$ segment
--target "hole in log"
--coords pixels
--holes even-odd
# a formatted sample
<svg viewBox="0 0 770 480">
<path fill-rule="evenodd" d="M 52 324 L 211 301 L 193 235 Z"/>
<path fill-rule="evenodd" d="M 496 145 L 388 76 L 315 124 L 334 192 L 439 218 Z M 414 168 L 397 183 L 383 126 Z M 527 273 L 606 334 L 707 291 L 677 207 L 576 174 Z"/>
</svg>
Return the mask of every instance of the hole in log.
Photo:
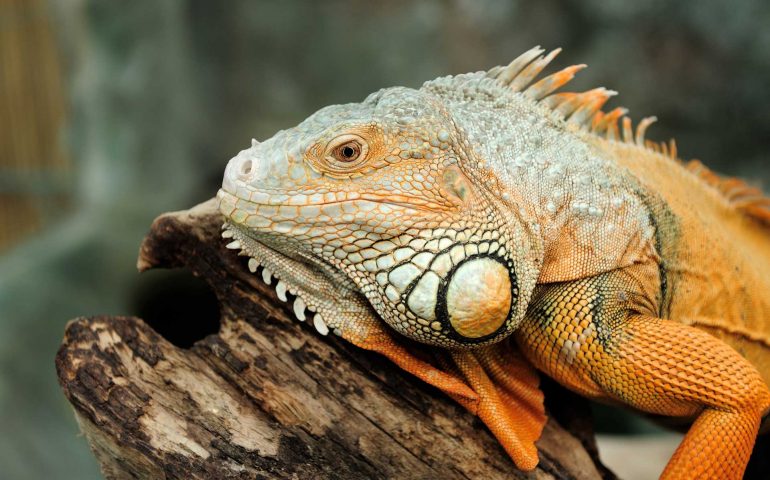
<svg viewBox="0 0 770 480">
<path fill-rule="evenodd" d="M 204 281 L 193 276 L 188 270 L 150 270 L 141 275 L 137 286 L 134 290 L 131 301 L 131 310 L 170 343 L 181 348 L 189 348 L 196 342 L 207 336 L 218 332 L 220 325 L 220 313 L 216 296 Z"/>
</svg>

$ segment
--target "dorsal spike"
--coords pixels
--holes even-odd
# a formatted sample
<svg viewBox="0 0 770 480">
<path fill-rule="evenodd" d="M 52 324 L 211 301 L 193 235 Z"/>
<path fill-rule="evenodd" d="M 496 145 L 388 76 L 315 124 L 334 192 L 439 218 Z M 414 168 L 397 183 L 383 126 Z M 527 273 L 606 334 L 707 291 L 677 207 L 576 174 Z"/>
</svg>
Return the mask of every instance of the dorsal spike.
<svg viewBox="0 0 770 480">
<path fill-rule="evenodd" d="M 597 126 L 601 123 L 604 118 L 606 114 L 601 110 L 599 110 L 595 112 L 591 118 L 590 131 L 598 134 L 597 130 Z"/>
<path fill-rule="evenodd" d="M 628 143 L 633 143 L 633 137 L 632 122 L 629 117 L 623 117 L 622 121 L 623 131 L 623 140 Z"/>
<path fill-rule="evenodd" d="M 554 94 L 544 100 L 550 104 L 554 101 L 559 102 L 553 106 L 554 111 L 562 115 L 565 119 L 576 113 L 581 108 L 594 102 L 599 100 L 605 96 L 608 98 L 612 95 L 607 95 L 608 90 L 600 88 L 578 93 L 570 93 Z M 553 100 L 551 100 L 552 97 L 557 97 Z M 579 121 L 575 123 L 583 123 Z"/>
<path fill-rule="evenodd" d="M 677 145 L 675 139 L 671 138 L 669 142 L 669 150 L 671 158 L 676 159 L 678 158 L 677 155 L 678 154 L 677 149 Z"/>
<path fill-rule="evenodd" d="M 575 93 L 574 96 L 565 101 L 558 105 L 555 109 L 556 112 L 566 119 L 569 116 L 584 102 L 584 93 Z"/>
<path fill-rule="evenodd" d="M 609 112 L 601 116 L 598 121 L 594 124 L 593 129 L 596 133 L 601 133 L 605 131 L 612 125 L 617 129 L 617 123 L 619 119 L 628 113 L 628 109 L 621 107 L 617 107 Z"/>
<path fill-rule="evenodd" d="M 491 70 L 489 74 L 503 83 L 507 85 L 533 60 L 543 53 L 545 51 L 539 46 L 537 46 L 525 52 L 507 65 L 494 73 L 494 75 Z"/>
<path fill-rule="evenodd" d="M 566 102 L 570 101 L 579 94 L 572 92 L 562 92 L 554 94 L 548 96 L 541 101 L 543 103 L 553 110 L 555 110 L 561 105 Z"/>
<path fill-rule="evenodd" d="M 258 141 L 254 138 L 252 138 L 251 143 L 252 141 L 251 146 L 252 148 L 256 148 L 259 144 L 260 142 Z"/>
<path fill-rule="evenodd" d="M 617 92 L 600 87 L 583 93 L 581 94 L 582 102 L 574 113 L 570 116 L 569 121 L 580 125 L 586 124 L 589 118 L 603 106 L 612 96 L 617 95 Z"/>
<path fill-rule="evenodd" d="M 573 79 L 576 73 L 586 67 L 586 64 L 572 65 L 542 78 L 537 78 L 561 51 L 559 47 L 545 54 L 545 50 L 538 46 L 525 52 L 505 66 L 498 66 L 488 70 L 483 77 L 476 76 L 461 77 L 454 86 L 466 88 L 464 81 L 475 86 L 494 87 L 494 95 L 503 95 L 507 92 L 519 92 L 524 99 L 532 100 L 552 110 L 554 114 L 559 115 L 568 123 L 582 130 L 601 136 L 611 141 L 623 141 L 677 159 L 677 147 L 673 140 L 666 143 L 644 141 L 646 130 L 656 119 L 652 117 L 642 119 L 635 128 L 630 118 L 626 116 L 628 109 L 618 107 L 606 113 L 601 110 L 608 100 L 618 93 L 602 87 L 580 93 L 570 92 L 554 93 Z M 442 79 L 438 79 L 431 84 L 440 84 Z M 501 84 L 509 89 L 500 89 Z"/>
<path fill-rule="evenodd" d="M 487 70 L 486 75 L 487 77 L 492 78 L 497 78 L 502 70 L 503 66 L 498 65 Z M 443 77 L 446 78 L 448 77 Z M 428 83 L 430 82 L 425 82 Z"/>
<path fill-rule="evenodd" d="M 553 50 L 544 57 L 542 55 L 528 65 L 511 81 L 510 86 L 513 91 L 520 91 L 530 84 L 535 77 L 561 52 L 561 47 Z"/>
<path fill-rule="evenodd" d="M 745 182 L 736 178 L 723 177 L 710 170 L 697 159 L 693 159 L 685 164 L 685 168 L 698 178 L 717 190 L 736 208 L 750 217 L 770 225 L 770 198 L 765 197 L 759 188 L 749 185 Z M 675 142 L 670 142 L 670 148 L 676 149 Z"/>
<path fill-rule="evenodd" d="M 657 117 L 653 116 L 649 116 L 651 117 L 646 117 L 641 120 L 638 125 L 636 131 L 635 139 L 635 143 L 640 146 L 644 144 L 644 136 L 647 129 L 651 124 L 657 121 Z"/>
<path fill-rule="evenodd" d="M 532 85 L 523 92 L 526 96 L 534 100 L 539 100 L 552 93 L 573 79 L 576 73 L 588 65 L 582 64 L 567 67 L 544 78 Z"/>
</svg>

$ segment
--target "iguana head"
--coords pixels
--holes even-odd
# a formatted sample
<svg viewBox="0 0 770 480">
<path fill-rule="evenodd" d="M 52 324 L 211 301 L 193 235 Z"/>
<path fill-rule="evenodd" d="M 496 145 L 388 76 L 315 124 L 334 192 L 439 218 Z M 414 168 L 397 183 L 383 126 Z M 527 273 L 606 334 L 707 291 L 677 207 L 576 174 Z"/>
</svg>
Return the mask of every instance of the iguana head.
<svg viewBox="0 0 770 480">
<path fill-rule="evenodd" d="M 219 197 L 221 211 L 226 215 L 229 230 L 242 250 L 282 280 L 290 291 L 295 291 L 303 304 L 321 312 L 324 324 L 337 331 L 362 328 L 338 310 L 336 299 L 357 297 L 376 311 L 377 317 L 398 333 L 418 342 L 454 348 L 497 342 L 511 333 L 523 316 L 527 303 L 521 301 L 523 281 L 530 290 L 536 274 L 529 260 L 529 239 L 513 215 L 503 213 L 493 177 L 484 168 L 485 159 L 455 120 L 456 113 L 444 97 L 427 89 L 390 88 L 376 92 L 360 103 L 331 106 L 317 112 L 297 126 L 241 152 L 228 163 Z M 308 276 L 324 288 L 307 289 Z"/>
</svg>

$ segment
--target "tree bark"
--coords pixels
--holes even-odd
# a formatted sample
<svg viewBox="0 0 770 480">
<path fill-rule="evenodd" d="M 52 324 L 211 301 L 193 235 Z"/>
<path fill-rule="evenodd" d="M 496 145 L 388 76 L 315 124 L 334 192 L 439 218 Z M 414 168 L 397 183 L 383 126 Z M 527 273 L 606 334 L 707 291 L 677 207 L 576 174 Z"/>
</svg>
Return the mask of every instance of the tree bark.
<svg viewBox="0 0 770 480">
<path fill-rule="evenodd" d="M 380 356 L 356 348 L 335 337 L 320 337 L 311 326 L 294 320 L 288 305 L 279 301 L 272 289 L 247 270 L 244 258 L 227 249 L 219 234 L 222 220 L 212 200 L 190 210 L 162 215 L 155 221 L 141 248 L 138 268 L 184 268 L 205 279 L 218 298 L 221 314 L 219 332 L 200 340 L 188 349 L 175 347 L 138 318 L 102 316 L 72 320 L 55 361 L 60 383 L 106 478 L 180 478 L 184 479 L 321 478 L 350 479 L 375 478 L 507 478 L 615 478 L 598 460 L 587 401 L 547 383 L 549 421 L 538 445 L 541 461 L 535 473 L 519 472 L 483 424 L 440 392 L 409 376 Z M 178 318 L 178 328 L 185 329 L 185 318 Z"/>
</svg>

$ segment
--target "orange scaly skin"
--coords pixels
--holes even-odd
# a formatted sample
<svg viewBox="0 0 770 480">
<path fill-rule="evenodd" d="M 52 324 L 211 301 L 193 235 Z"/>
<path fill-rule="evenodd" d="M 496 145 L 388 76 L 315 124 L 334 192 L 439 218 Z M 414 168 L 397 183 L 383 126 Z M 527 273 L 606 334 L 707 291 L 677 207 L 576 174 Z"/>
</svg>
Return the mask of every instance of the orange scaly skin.
<svg viewBox="0 0 770 480">
<path fill-rule="evenodd" d="M 421 89 L 391 88 L 372 94 L 363 103 L 326 107 L 298 126 L 241 152 L 228 164 L 219 196 L 228 246 L 249 257 L 248 268 L 269 283 L 277 276 L 276 291 L 283 301 L 291 293 L 298 320 L 310 317 L 320 334 L 332 332 L 361 347 L 380 352 L 402 368 L 442 390 L 483 420 L 521 470 L 532 470 L 538 463 L 536 444 L 546 420 L 536 369 L 586 397 L 626 405 L 638 411 L 690 420 L 693 425 L 664 471 L 663 478 L 741 479 L 762 420 L 770 406 L 770 202 L 739 180 L 719 178 L 696 161 L 683 166 L 673 145 L 644 141 L 644 131 L 654 119 L 642 119 L 635 132 L 621 107 L 606 113 L 599 110 L 614 92 L 601 88 L 581 93 L 553 93 L 584 66 L 572 66 L 537 81 L 536 76 L 557 55 L 534 48 L 504 67 L 427 82 Z"/>
</svg>

